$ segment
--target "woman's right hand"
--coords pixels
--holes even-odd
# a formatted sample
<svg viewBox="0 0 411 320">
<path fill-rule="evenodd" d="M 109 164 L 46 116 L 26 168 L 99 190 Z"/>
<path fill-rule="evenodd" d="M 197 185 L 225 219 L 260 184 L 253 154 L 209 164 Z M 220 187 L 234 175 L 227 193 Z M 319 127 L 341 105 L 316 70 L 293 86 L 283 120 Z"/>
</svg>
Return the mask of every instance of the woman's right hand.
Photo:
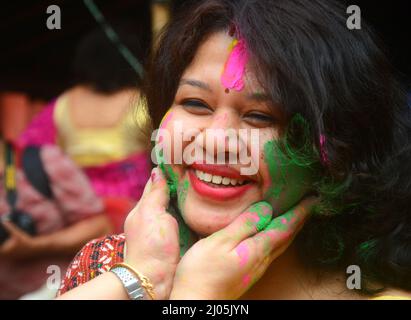
<svg viewBox="0 0 411 320">
<path fill-rule="evenodd" d="M 127 218 L 124 225 L 126 240 L 126 244 L 124 262 L 128 264 L 147 277 L 154 286 L 154 291 L 157 299 L 168 299 L 171 291 L 174 276 L 179 259 L 179 232 L 177 221 L 171 214 L 166 211 L 169 201 L 169 196 L 167 183 L 165 178 L 162 173 L 158 168 L 154 168 L 140 200 L 136 206 L 130 213 Z"/>
<path fill-rule="evenodd" d="M 317 201 L 313 196 L 303 200 L 292 209 L 285 213 L 272 219 L 272 206 L 267 202 L 263 201 L 255 203 L 239 216 L 229 225 L 213 234 L 196 242 L 181 259 L 178 266 L 170 299 L 196 299 L 217 300 L 236 299 L 242 296 L 254 283 L 260 279 L 274 259 L 281 255 L 292 242 L 294 238 L 302 227 Z"/>
</svg>

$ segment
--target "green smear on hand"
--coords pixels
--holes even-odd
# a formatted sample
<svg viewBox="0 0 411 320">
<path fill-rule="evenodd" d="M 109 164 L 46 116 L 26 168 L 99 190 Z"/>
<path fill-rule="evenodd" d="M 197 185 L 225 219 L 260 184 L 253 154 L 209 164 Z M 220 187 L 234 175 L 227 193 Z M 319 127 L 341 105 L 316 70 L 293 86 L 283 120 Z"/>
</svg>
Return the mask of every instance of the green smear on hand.
<svg viewBox="0 0 411 320">
<path fill-rule="evenodd" d="M 270 212 L 272 211 L 271 204 L 270 206 L 268 202 L 259 202 L 254 204 L 250 207 L 249 212 L 258 214 L 259 220 L 256 225 L 256 228 L 258 232 L 262 231 L 269 223 L 271 220 L 271 216 Z M 266 209 L 266 211 L 264 211 L 264 206 Z"/>
<path fill-rule="evenodd" d="M 267 226 L 266 231 L 270 230 L 287 231 L 290 227 L 289 223 L 290 223 L 293 218 L 294 218 L 296 213 L 292 210 L 272 220 L 272 222 Z"/>
</svg>

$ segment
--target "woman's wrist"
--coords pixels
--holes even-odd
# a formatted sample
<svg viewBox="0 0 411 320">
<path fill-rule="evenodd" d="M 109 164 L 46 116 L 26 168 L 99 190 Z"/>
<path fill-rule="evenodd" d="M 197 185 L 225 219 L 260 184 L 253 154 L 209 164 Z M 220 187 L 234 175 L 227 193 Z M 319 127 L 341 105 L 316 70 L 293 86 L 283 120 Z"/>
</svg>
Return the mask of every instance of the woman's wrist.
<svg viewBox="0 0 411 320">
<path fill-rule="evenodd" d="M 171 285 L 174 274 L 171 275 L 164 271 L 162 271 L 163 268 L 157 265 L 146 260 L 141 263 L 134 261 L 131 259 L 125 259 L 124 263 L 128 265 L 136 271 L 141 275 L 144 276 L 153 287 L 155 298 L 161 300 L 168 299 L 171 289 Z"/>
</svg>

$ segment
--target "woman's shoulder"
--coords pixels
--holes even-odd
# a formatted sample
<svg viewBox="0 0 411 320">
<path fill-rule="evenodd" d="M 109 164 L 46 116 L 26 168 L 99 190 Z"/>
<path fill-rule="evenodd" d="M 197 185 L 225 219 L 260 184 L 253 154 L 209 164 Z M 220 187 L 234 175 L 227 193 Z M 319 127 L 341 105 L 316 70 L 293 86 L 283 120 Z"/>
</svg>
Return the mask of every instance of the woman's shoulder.
<svg viewBox="0 0 411 320">
<path fill-rule="evenodd" d="M 58 296 L 84 283 L 89 281 L 99 275 L 110 270 L 111 266 L 117 263 L 123 262 L 124 258 L 125 237 L 123 233 L 118 235 L 111 235 L 88 242 L 77 254 L 69 266 L 63 279 L 58 294 Z"/>
</svg>

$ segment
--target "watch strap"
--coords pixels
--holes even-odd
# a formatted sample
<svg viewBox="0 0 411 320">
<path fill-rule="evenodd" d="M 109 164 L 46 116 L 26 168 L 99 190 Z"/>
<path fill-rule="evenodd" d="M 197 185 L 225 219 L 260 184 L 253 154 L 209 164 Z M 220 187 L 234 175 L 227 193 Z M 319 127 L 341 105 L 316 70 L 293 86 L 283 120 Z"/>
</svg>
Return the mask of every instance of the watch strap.
<svg viewBox="0 0 411 320">
<path fill-rule="evenodd" d="M 118 277 L 122 283 L 128 295 L 131 300 L 148 300 L 145 293 L 145 289 L 142 287 L 140 279 L 129 270 L 125 267 L 121 266 L 116 266 L 109 270 L 114 273 Z"/>
</svg>

